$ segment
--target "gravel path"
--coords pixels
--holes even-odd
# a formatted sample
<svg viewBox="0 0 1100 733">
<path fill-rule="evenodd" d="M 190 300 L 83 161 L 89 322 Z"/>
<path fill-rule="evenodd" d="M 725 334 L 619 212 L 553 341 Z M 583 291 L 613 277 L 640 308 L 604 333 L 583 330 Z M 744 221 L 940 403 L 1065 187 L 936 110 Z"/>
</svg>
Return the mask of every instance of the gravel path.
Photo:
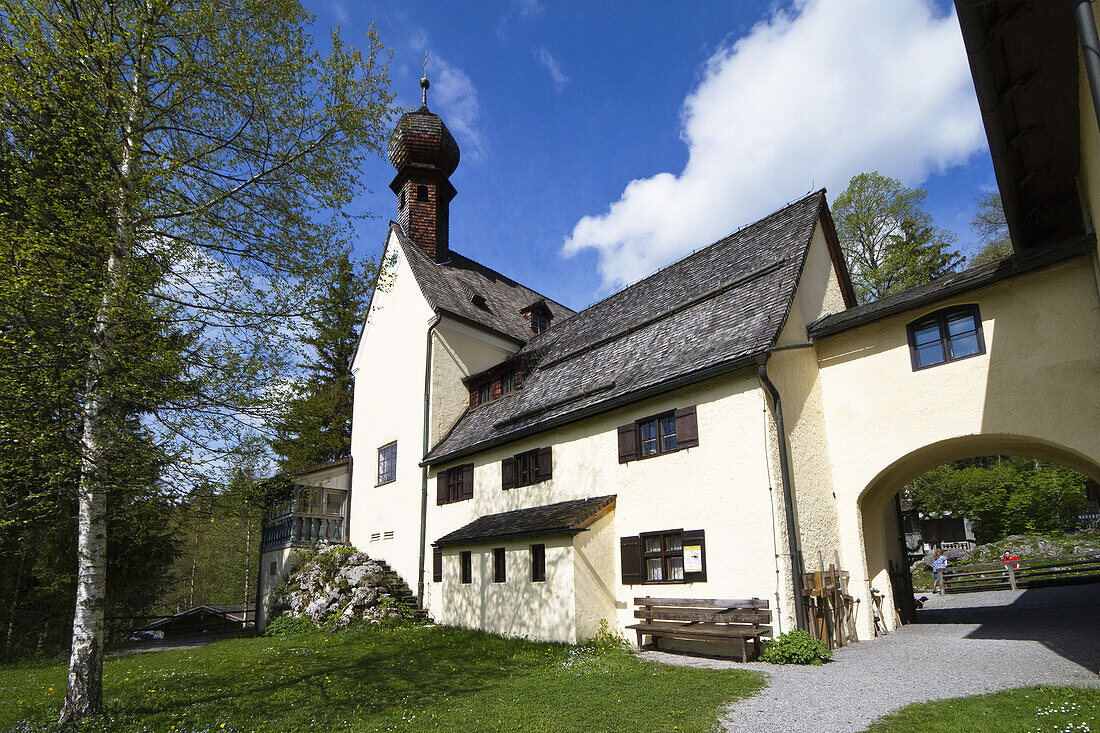
<svg viewBox="0 0 1100 733">
<path fill-rule="evenodd" d="M 733 704 L 722 719 L 726 731 L 842 733 L 864 730 L 875 718 L 912 702 L 964 696 L 1035 684 L 1100 686 L 1100 584 L 931 597 L 913 625 L 905 626 L 883 638 L 865 641 L 837 651 L 832 662 L 820 667 L 777 666 L 761 663 L 742 663 L 647 651 L 643 656 L 657 661 L 694 666 L 757 669 L 769 674 L 769 685 L 759 695 Z"/>
</svg>

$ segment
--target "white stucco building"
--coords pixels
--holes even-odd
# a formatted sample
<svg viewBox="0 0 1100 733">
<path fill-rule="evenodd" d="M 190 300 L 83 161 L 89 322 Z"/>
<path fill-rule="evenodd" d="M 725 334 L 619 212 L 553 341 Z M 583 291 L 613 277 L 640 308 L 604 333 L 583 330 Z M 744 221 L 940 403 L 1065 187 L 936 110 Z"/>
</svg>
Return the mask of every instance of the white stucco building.
<svg viewBox="0 0 1100 733">
<path fill-rule="evenodd" d="M 619 630 L 634 622 L 634 597 L 761 598 L 771 602 L 777 634 L 799 623 L 799 571 L 834 561 L 851 573 L 851 592 L 860 598 L 860 636 L 871 635 L 871 587 L 885 591 L 891 624 L 890 564 L 906 562 L 893 496 L 914 476 L 945 461 L 997 452 L 1047 457 L 1100 478 L 1100 271 L 1093 215 L 1100 203 L 1100 135 L 1077 57 L 1051 64 L 1046 73 L 1073 76 L 1072 83 L 1017 93 L 1013 118 L 1047 114 L 1052 119 L 1029 135 L 1074 164 L 1039 167 L 1027 182 L 1017 170 L 1005 172 L 1006 208 L 1021 200 L 1052 208 L 1051 215 L 1008 211 L 1016 255 L 857 307 L 823 191 L 813 192 L 578 313 L 451 249 L 447 225 L 459 150 L 443 122 L 425 107 L 402 116 L 390 144 L 398 215 L 385 242 L 386 270 L 371 302 L 354 363 L 356 382 L 352 453 L 341 480 L 325 477 L 329 487 L 351 488 L 345 523 L 351 544 L 386 562 L 406 580 L 435 620 L 511 635 L 571 642 L 593 635 L 602 619 Z M 982 104 L 982 63 L 1007 80 L 1020 71 L 1005 63 L 1028 39 L 1010 24 L 1000 45 L 971 59 Z M 1038 3 L 1031 23 L 1049 24 L 1052 38 L 1073 30 L 1072 17 Z M 983 34 L 995 6 L 960 12 L 968 42 Z M 986 119 L 993 150 L 1016 130 Z M 1066 176 L 1075 181 L 1073 201 L 1059 197 Z M 283 565 L 265 559 L 269 587 Z M 1032 202 L 1035 177 L 1051 191 Z M 1070 135 L 1064 123 L 1067 107 L 1076 121 Z"/>
</svg>

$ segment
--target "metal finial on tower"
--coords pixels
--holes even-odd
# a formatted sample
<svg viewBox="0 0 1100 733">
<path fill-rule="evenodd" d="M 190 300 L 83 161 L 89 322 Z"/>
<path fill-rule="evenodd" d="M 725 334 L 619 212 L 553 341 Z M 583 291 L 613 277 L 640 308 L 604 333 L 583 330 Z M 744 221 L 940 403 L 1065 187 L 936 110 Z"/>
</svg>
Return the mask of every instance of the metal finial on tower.
<svg viewBox="0 0 1100 733">
<path fill-rule="evenodd" d="M 430 84 L 427 78 L 426 69 L 428 62 L 428 52 L 425 52 L 423 67 L 423 75 L 420 81 L 420 85 L 422 89 L 422 104 L 425 109 L 427 107 L 426 96 Z"/>
</svg>

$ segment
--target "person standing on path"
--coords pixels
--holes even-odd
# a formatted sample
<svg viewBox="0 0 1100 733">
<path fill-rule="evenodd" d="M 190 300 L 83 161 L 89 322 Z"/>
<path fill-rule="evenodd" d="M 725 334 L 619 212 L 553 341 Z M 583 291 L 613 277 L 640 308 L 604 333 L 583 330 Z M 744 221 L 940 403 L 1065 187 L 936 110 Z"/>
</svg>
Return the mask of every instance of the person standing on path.
<svg viewBox="0 0 1100 733">
<path fill-rule="evenodd" d="M 934 580 L 932 589 L 934 593 L 938 590 L 941 595 L 945 595 L 944 582 L 944 573 L 948 564 L 948 560 L 943 554 L 941 549 L 937 547 L 933 553 L 933 563 L 932 568 Z"/>
</svg>

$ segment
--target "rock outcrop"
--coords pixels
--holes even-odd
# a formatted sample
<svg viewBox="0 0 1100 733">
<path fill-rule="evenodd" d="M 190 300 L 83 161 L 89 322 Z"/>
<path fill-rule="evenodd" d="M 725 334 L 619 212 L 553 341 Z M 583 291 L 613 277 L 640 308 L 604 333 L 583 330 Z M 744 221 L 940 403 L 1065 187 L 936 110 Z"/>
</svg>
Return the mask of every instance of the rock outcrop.
<svg viewBox="0 0 1100 733">
<path fill-rule="evenodd" d="M 416 609 L 414 598 L 406 585 L 384 562 L 372 560 L 367 554 L 346 546 L 336 545 L 324 547 L 304 555 L 282 591 L 275 609 L 275 615 L 305 618 L 316 624 L 334 629 L 343 628 L 357 621 L 378 622 L 387 618 L 411 618 L 423 615 Z"/>
</svg>

